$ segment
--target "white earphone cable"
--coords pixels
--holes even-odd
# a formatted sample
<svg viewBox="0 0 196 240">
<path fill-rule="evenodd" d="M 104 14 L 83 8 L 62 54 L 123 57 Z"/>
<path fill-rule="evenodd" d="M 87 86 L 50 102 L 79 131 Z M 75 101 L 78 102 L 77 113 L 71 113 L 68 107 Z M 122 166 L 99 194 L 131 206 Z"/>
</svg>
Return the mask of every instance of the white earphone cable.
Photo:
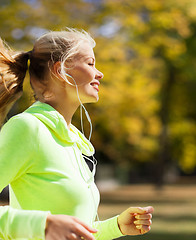
<svg viewBox="0 0 196 240">
<path fill-rule="evenodd" d="M 96 159 L 93 155 L 92 158 L 94 159 L 91 159 L 85 155 L 82 156 L 93 164 L 92 177 L 94 178 L 96 171 L 97 160 Z M 98 238 L 99 236 L 100 235 L 102 231 L 102 227 L 100 223 L 99 214 L 98 216 L 98 211 L 96 211 L 95 221 L 96 220 L 97 220 L 100 230 L 98 233 Z M 93 200 L 94 207 L 96 208 L 96 203 L 95 198 L 91 187 L 90 189 Z M 92 179 L 91 177 L 90 180 Z"/>
<path fill-rule="evenodd" d="M 73 86 L 74 86 L 76 87 L 76 91 L 77 95 L 80 105 L 80 113 L 81 129 L 83 134 L 85 135 L 84 131 L 83 120 L 82 110 L 84 110 L 85 114 L 90 126 L 90 130 L 89 137 L 88 136 L 89 141 L 90 141 L 92 134 L 92 124 L 90 116 L 88 112 L 81 101 L 79 94 L 78 85 L 77 85 L 75 80 L 72 76 L 68 74 L 64 71 L 64 74 L 68 76 L 74 81 L 75 85 L 71 84 L 67 79 L 66 81 Z"/>
<path fill-rule="evenodd" d="M 90 130 L 89 137 L 88 136 L 89 141 L 90 141 L 92 134 L 92 124 L 91 119 L 88 112 L 84 106 L 80 98 L 79 94 L 78 85 L 76 83 L 75 79 L 70 75 L 66 73 L 64 69 L 63 70 L 63 74 L 64 74 L 68 76 L 74 81 L 75 85 L 69 82 L 68 79 L 65 79 L 66 82 L 71 85 L 76 87 L 76 91 L 77 95 L 80 105 L 80 113 L 81 129 L 83 134 L 86 135 L 84 134 L 83 117 L 83 112 L 82 112 L 84 109 L 85 114 L 90 126 Z M 96 158 L 93 155 L 93 160 L 88 157 L 83 155 L 83 157 L 90 161 L 93 165 L 92 176 L 94 178 L 96 172 L 96 168 L 97 162 Z M 95 220 L 97 220 L 100 228 L 101 231 L 102 229 L 99 218 L 97 210 L 96 209 L 96 213 Z M 93 200 L 94 207 L 96 208 L 96 203 L 92 189 L 90 188 L 91 193 Z M 101 234 L 99 231 L 98 236 Z"/>
</svg>

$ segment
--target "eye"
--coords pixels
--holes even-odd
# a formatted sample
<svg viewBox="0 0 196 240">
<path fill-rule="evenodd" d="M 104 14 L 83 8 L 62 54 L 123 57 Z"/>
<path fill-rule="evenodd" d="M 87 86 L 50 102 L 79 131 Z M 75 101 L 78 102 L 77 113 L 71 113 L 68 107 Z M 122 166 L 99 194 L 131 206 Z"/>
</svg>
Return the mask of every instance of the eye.
<svg viewBox="0 0 196 240">
<path fill-rule="evenodd" d="M 88 63 L 89 66 L 94 66 L 94 63 Z"/>
</svg>

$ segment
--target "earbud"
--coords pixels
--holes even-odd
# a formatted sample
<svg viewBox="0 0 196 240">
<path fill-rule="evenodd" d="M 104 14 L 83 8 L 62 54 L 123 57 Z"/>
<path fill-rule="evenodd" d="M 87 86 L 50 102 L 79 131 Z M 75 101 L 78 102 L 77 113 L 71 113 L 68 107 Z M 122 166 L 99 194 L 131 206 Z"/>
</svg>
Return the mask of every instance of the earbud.
<svg viewBox="0 0 196 240">
<path fill-rule="evenodd" d="M 59 75 L 60 73 L 62 78 L 64 74 L 65 75 L 71 78 L 71 80 L 72 78 L 75 84 L 72 84 L 68 79 L 64 78 L 65 81 L 72 86 L 77 86 L 75 81 L 74 78 L 63 70 L 63 73 L 62 70 L 59 68 L 57 71 Z"/>
<path fill-rule="evenodd" d="M 58 67 L 57 72 L 58 74 L 62 74 L 62 71 L 61 67 Z"/>
<path fill-rule="evenodd" d="M 73 77 L 67 73 L 64 74 L 67 76 L 68 76 L 73 79 Z M 75 80 L 74 81 L 75 83 Z"/>
</svg>

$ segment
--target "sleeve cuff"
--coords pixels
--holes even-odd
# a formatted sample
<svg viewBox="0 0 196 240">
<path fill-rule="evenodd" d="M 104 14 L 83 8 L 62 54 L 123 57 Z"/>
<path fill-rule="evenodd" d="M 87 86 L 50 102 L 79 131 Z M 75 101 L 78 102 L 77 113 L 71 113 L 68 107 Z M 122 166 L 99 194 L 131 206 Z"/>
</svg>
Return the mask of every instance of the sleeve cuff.
<svg viewBox="0 0 196 240">
<path fill-rule="evenodd" d="M 0 207 L 0 219 L 3 221 L 0 224 L 0 234 L 1 234 L 6 238 L 10 239 L 21 238 L 38 238 L 45 239 L 45 233 L 46 219 L 49 213 L 49 212 L 30 210 L 20 210 L 14 209 L 8 206 L 4 207 Z"/>
<path fill-rule="evenodd" d="M 99 231 L 94 235 L 96 239 L 97 240 L 109 240 L 121 237 L 122 236 L 124 236 L 121 232 L 118 226 L 118 224 L 117 220 L 118 216 L 115 216 L 115 217 L 108 219 L 104 221 L 98 221 L 94 223 L 94 228 L 95 228 Z"/>
</svg>

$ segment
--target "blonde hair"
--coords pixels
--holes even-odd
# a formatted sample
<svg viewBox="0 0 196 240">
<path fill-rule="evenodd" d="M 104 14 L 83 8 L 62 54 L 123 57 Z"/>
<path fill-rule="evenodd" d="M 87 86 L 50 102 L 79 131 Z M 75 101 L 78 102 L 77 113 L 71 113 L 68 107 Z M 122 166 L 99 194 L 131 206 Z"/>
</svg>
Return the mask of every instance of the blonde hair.
<svg viewBox="0 0 196 240">
<path fill-rule="evenodd" d="M 87 32 L 83 30 L 81 31 L 74 29 L 67 28 L 66 31 L 55 31 L 47 33 L 36 40 L 32 51 L 26 52 L 22 52 L 18 53 L 14 52 L 0 40 L 0 126 L 2 125 L 7 114 L 12 106 L 18 98 L 22 95 L 23 89 L 23 83 L 26 73 L 28 66 L 28 59 L 30 59 L 29 72 L 31 77 L 42 83 L 44 83 L 45 78 L 51 66 L 55 63 L 59 61 L 63 70 L 66 62 L 74 60 L 74 56 L 78 55 L 79 48 L 84 42 L 88 42 L 93 49 L 95 46 L 95 42 Z M 61 71 L 63 72 L 65 80 L 66 78 L 65 71 Z"/>
</svg>

